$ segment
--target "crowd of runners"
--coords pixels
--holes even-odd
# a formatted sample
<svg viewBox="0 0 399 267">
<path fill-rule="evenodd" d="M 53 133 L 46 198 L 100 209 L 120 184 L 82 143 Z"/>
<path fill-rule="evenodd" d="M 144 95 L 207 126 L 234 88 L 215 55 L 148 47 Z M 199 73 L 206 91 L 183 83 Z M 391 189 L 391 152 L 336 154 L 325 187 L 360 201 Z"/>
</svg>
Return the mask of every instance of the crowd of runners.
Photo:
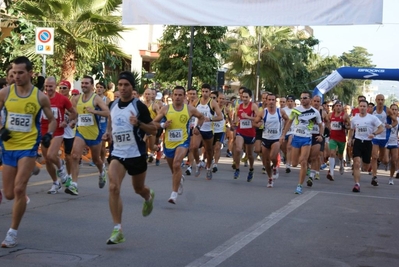
<svg viewBox="0 0 399 267">
<path fill-rule="evenodd" d="M 262 161 L 262 171 L 267 177 L 267 188 L 273 188 L 281 170 L 291 173 L 291 167 L 300 166 L 299 178 L 293 192 L 302 195 L 304 183 L 311 188 L 314 180 L 320 179 L 320 170 L 328 168 L 326 178 L 334 182 L 337 173 L 343 174 L 346 166 L 351 166 L 354 179 L 353 192 L 360 192 L 360 170 L 370 172 L 372 186 L 378 186 L 377 169 L 381 163 L 390 169 L 389 186 L 394 184 L 393 177 L 399 177 L 398 166 L 398 107 L 395 103 L 387 107 L 383 95 L 377 95 L 375 107 L 362 96 L 357 97 L 358 106 L 354 108 L 337 100 L 322 102 L 321 96 L 312 96 L 310 92 L 303 92 L 298 96 L 279 97 L 272 93 L 263 92 L 260 103 L 255 102 L 251 90 L 241 86 L 238 97 L 231 97 L 219 91 L 212 91 L 210 84 L 203 84 L 200 89 L 178 86 L 163 92 L 147 88 L 142 96 L 137 93 L 134 75 L 129 72 L 121 72 L 117 80 L 115 93 L 106 92 L 107 85 L 95 82 L 91 76 L 84 76 L 81 80 L 81 91 L 71 88 L 69 81 L 57 81 L 55 77 L 46 77 L 43 93 L 32 84 L 32 63 L 25 57 L 18 57 L 7 71 L 7 86 L 0 91 L 1 125 L 0 136 L 2 151 L 2 190 L 0 198 L 14 199 L 11 225 L 2 244 L 5 249 L 17 245 L 17 231 L 29 199 L 26 194 L 26 187 L 31 175 L 37 174 L 36 159 L 40 149 L 45 161 L 45 166 L 53 182 L 47 194 L 65 193 L 75 196 L 79 194 L 78 180 L 81 159 L 86 149 L 90 150 L 92 165 L 98 169 L 98 185 L 100 189 L 109 186 L 109 205 L 114 227 L 106 244 L 117 244 L 125 241 L 122 229 L 122 201 L 120 195 L 122 182 L 127 172 L 131 178 L 134 191 L 143 198 L 142 216 L 148 216 L 152 212 L 155 192 L 145 184 L 148 163 L 160 166 L 160 161 L 164 157 L 170 169 L 172 178 L 172 192 L 167 202 L 176 205 L 178 196 L 182 194 L 185 176 L 190 175 L 199 177 L 204 170 L 206 180 L 212 180 L 216 174 L 223 147 L 227 146 L 226 156 L 232 159 L 232 179 L 243 177 L 243 170 L 240 165 L 248 166 L 248 172 L 244 174 L 248 183 L 254 178 L 254 162 L 256 158 Z M 61 147 L 66 155 L 62 160 L 59 155 Z"/>
</svg>

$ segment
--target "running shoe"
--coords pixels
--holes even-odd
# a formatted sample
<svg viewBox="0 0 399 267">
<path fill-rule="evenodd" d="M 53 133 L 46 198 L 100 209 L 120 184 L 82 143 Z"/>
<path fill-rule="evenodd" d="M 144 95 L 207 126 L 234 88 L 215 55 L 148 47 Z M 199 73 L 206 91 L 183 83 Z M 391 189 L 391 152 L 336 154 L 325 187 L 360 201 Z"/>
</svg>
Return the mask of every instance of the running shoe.
<svg viewBox="0 0 399 267">
<path fill-rule="evenodd" d="M 295 192 L 295 194 L 302 194 L 302 185 L 297 185 Z"/>
<path fill-rule="evenodd" d="M 178 194 L 176 192 L 172 192 L 170 197 L 168 201 L 168 202 L 172 204 L 176 204 L 176 202 Z"/>
<path fill-rule="evenodd" d="M 244 167 L 248 167 L 248 161 L 245 161 L 244 163 Z"/>
<path fill-rule="evenodd" d="M 60 183 L 56 181 L 55 183 L 54 181 L 51 187 L 47 192 L 49 194 L 54 194 L 58 193 L 59 189 L 60 191 L 62 187 Z"/>
<path fill-rule="evenodd" d="M 236 169 L 234 173 L 234 179 L 238 179 L 240 175 L 240 170 L 238 169 Z"/>
<path fill-rule="evenodd" d="M 89 163 L 89 166 L 94 167 L 96 167 L 95 163 L 93 161 Z"/>
<path fill-rule="evenodd" d="M 257 155 L 257 159 L 258 161 L 262 161 L 262 159 L 260 155 Z"/>
<path fill-rule="evenodd" d="M 233 161 L 232 165 L 232 169 L 236 170 L 234 169 L 236 169 L 236 165 L 234 161 Z"/>
<path fill-rule="evenodd" d="M 312 187 L 313 183 L 313 180 L 310 176 L 307 181 L 307 185 L 308 187 Z"/>
<path fill-rule="evenodd" d="M 394 183 L 393 178 L 389 178 L 389 185 L 394 185 Z M 1 199 L 0 201 L 1 203 Z"/>
<path fill-rule="evenodd" d="M 324 163 L 320 166 L 320 170 L 325 170 L 323 169 L 327 168 L 327 164 L 325 163 Z"/>
<path fill-rule="evenodd" d="M 183 184 L 185 180 L 184 174 L 183 176 L 182 174 L 181 179 L 179 185 L 178 191 L 178 195 L 182 195 L 183 193 Z"/>
<path fill-rule="evenodd" d="M 144 201 L 142 211 L 142 215 L 145 217 L 151 214 L 151 213 L 153 209 L 153 203 L 155 196 L 155 194 L 153 190 L 151 188 L 150 191 L 151 199 L 147 201 L 145 199 Z"/>
<path fill-rule="evenodd" d="M 344 168 L 342 164 L 339 169 L 340 174 L 343 175 L 344 173 Z"/>
<path fill-rule="evenodd" d="M 78 189 L 76 184 L 74 183 L 73 183 L 65 189 L 65 193 L 71 194 L 72 195 L 76 195 L 77 197 L 78 193 Z"/>
<path fill-rule="evenodd" d="M 327 179 L 329 179 L 330 181 L 334 181 L 334 179 L 332 175 L 331 176 L 330 171 L 328 171 L 327 176 L 326 175 Z"/>
<path fill-rule="evenodd" d="M 215 173 L 218 171 L 217 164 L 213 164 L 212 172 Z"/>
<path fill-rule="evenodd" d="M 241 162 L 245 163 L 248 159 L 248 158 L 249 157 L 245 156 L 241 158 Z"/>
<path fill-rule="evenodd" d="M 107 173 L 105 169 L 104 168 L 100 176 L 99 177 L 99 188 L 103 188 L 105 185 L 107 181 Z"/>
<path fill-rule="evenodd" d="M 374 176 L 371 181 L 371 185 L 376 186 L 378 186 L 378 184 L 379 186 L 378 181 L 376 176 Z"/>
<path fill-rule="evenodd" d="M 268 181 L 267 188 L 273 188 L 274 183 L 273 180 L 274 179 L 269 179 Z"/>
<path fill-rule="evenodd" d="M 291 171 L 290 167 L 287 167 L 285 171 L 286 173 L 290 173 Z"/>
<path fill-rule="evenodd" d="M 71 185 L 72 181 L 72 179 L 70 175 L 68 175 L 67 174 L 66 179 L 65 181 L 61 181 L 62 185 L 65 187 L 69 187 Z"/>
<path fill-rule="evenodd" d="M 200 161 L 200 162 L 196 167 L 195 177 L 198 177 L 200 175 L 201 171 L 201 169 L 205 167 L 205 165 L 203 161 Z"/>
<path fill-rule="evenodd" d="M 154 156 L 153 155 L 149 155 L 148 158 L 148 163 L 152 163 L 154 160 Z"/>
<path fill-rule="evenodd" d="M 252 170 L 250 170 L 247 177 L 247 182 L 251 182 L 253 178 L 254 170 L 250 171 Z"/>
<path fill-rule="evenodd" d="M 115 244 L 117 244 L 125 242 L 125 239 L 121 230 L 120 229 L 116 229 L 114 228 L 112 232 L 111 237 L 108 239 L 106 244 L 110 245 Z"/>
<path fill-rule="evenodd" d="M 355 184 L 352 190 L 352 192 L 360 192 L 360 185 L 359 184 Z"/>
<path fill-rule="evenodd" d="M 399 170 L 396 174 L 395 178 L 399 179 Z"/>
<path fill-rule="evenodd" d="M 160 160 L 158 159 L 156 159 L 155 164 L 156 166 L 160 166 Z"/>
<path fill-rule="evenodd" d="M 7 232 L 6 236 L 4 240 L 1 245 L 2 248 L 12 248 L 16 246 L 17 244 L 17 236 L 16 234 L 11 232 Z"/>
<path fill-rule="evenodd" d="M 212 170 L 210 169 L 208 169 L 206 174 L 206 178 L 207 180 L 211 180 L 212 178 Z"/>
<path fill-rule="evenodd" d="M 192 167 L 190 166 L 188 166 L 185 172 L 186 175 L 191 175 L 192 171 Z"/>
<path fill-rule="evenodd" d="M 321 173 L 317 172 L 315 174 L 315 180 L 320 180 L 320 174 Z"/>
<path fill-rule="evenodd" d="M 274 167 L 273 166 L 273 171 L 272 178 L 275 180 L 279 178 L 279 173 L 278 168 Z"/>
<path fill-rule="evenodd" d="M 262 174 L 266 174 L 266 168 L 264 167 L 262 167 Z"/>
<path fill-rule="evenodd" d="M 29 204 L 31 200 L 30 199 L 26 194 L 25 197 L 27 206 Z"/>
<path fill-rule="evenodd" d="M 232 158 L 232 153 L 229 151 L 226 152 L 226 157 L 230 158 L 231 156 Z"/>
</svg>

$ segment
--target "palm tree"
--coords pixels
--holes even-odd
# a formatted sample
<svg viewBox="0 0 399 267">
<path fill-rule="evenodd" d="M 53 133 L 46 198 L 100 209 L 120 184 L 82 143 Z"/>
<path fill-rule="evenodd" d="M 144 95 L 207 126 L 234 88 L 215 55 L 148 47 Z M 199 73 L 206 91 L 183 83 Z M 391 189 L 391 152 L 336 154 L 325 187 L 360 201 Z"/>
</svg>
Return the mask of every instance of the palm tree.
<svg viewBox="0 0 399 267">
<path fill-rule="evenodd" d="M 298 75 L 307 76 L 306 65 L 306 60 L 309 52 L 305 49 L 312 45 L 304 43 L 304 39 L 297 35 L 288 27 L 255 27 L 255 32 L 246 27 L 238 27 L 230 32 L 226 42 L 230 45 L 230 53 L 226 60 L 228 66 L 227 77 L 234 80 L 238 80 L 244 85 L 252 89 L 256 87 L 256 77 L 258 46 L 258 36 L 261 35 L 261 50 L 260 71 L 259 73 L 261 85 L 265 89 L 274 93 L 282 95 L 293 89 L 291 84 L 295 84 L 294 81 Z"/>
<path fill-rule="evenodd" d="M 123 0 L 21 0 L 14 2 L 14 9 L 20 11 L 23 16 L 32 21 L 38 27 L 51 27 L 55 28 L 55 35 L 54 39 L 55 43 L 54 64 L 61 67 L 61 79 L 72 80 L 78 72 L 83 73 L 82 71 L 88 72 L 91 68 L 91 64 L 104 61 L 105 55 L 110 54 L 122 57 L 127 57 L 116 44 L 121 32 L 127 29 L 121 25 L 121 16 L 114 14 L 118 14 L 118 8 L 121 4 Z"/>
</svg>

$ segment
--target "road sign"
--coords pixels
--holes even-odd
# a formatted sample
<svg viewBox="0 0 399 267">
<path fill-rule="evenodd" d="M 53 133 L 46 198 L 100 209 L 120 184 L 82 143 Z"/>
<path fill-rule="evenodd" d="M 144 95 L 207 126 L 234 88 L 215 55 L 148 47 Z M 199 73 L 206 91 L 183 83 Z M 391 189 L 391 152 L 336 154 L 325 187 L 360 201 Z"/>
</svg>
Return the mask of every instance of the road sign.
<svg viewBox="0 0 399 267">
<path fill-rule="evenodd" d="M 41 28 L 37 27 L 35 32 L 36 32 L 35 36 L 36 42 L 35 40 L 36 54 L 53 55 L 54 53 L 54 28 Z"/>
</svg>

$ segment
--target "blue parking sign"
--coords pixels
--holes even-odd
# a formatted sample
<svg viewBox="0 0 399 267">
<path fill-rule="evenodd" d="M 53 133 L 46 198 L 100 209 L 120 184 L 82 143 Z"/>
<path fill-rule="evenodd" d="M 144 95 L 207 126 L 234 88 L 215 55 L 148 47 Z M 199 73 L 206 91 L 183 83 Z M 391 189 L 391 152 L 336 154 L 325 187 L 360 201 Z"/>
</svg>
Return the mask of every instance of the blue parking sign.
<svg viewBox="0 0 399 267">
<path fill-rule="evenodd" d="M 38 51 L 43 51 L 44 50 L 44 46 L 42 45 L 38 45 L 37 48 Z"/>
</svg>

